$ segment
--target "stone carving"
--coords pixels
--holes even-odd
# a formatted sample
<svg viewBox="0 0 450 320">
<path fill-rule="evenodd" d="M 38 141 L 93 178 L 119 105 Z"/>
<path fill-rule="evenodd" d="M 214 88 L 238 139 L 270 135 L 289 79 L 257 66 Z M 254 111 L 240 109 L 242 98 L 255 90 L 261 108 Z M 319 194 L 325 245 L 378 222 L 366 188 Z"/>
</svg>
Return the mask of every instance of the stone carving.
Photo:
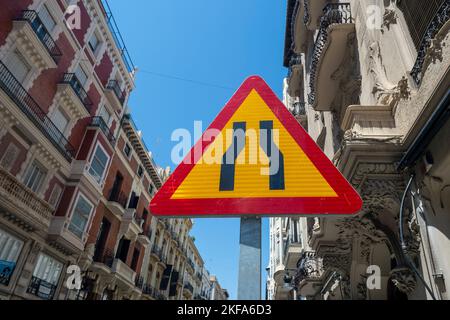
<svg viewBox="0 0 450 320">
<path fill-rule="evenodd" d="M 323 272 L 320 258 L 317 257 L 314 252 L 304 252 L 301 259 L 299 260 L 297 272 L 295 276 L 294 282 L 297 287 L 301 281 L 308 279 L 319 279 Z"/>
<path fill-rule="evenodd" d="M 397 269 L 393 269 L 390 273 L 390 279 L 399 290 L 404 293 L 409 294 L 410 294 L 415 290 L 416 286 L 416 278 L 413 272 L 408 268 L 395 268 Z"/>
<path fill-rule="evenodd" d="M 366 287 L 367 280 L 367 276 L 363 275 L 361 275 L 361 279 L 359 283 L 358 283 L 356 287 L 357 291 L 357 299 L 360 300 L 366 300 L 367 298 L 367 285 Z"/>
<path fill-rule="evenodd" d="M 395 98 L 402 100 L 406 100 L 410 98 L 410 91 L 409 87 L 408 80 L 405 76 L 403 76 L 396 87 L 396 91 L 394 95 Z"/>
<path fill-rule="evenodd" d="M 386 8 L 384 13 L 383 18 L 382 28 L 387 28 L 385 29 L 390 30 L 390 25 L 392 24 L 396 24 L 397 22 L 397 18 L 398 18 L 396 13 L 395 10 L 388 8 Z M 384 30 L 382 29 L 381 30 L 384 34 Z"/>
<path fill-rule="evenodd" d="M 357 168 L 351 179 L 352 185 L 356 188 L 361 188 L 366 179 L 368 175 L 382 175 L 386 177 L 389 176 L 394 176 L 398 177 L 398 173 L 396 169 L 396 163 L 388 162 L 390 163 L 374 163 L 364 162 L 358 164 Z"/>
</svg>

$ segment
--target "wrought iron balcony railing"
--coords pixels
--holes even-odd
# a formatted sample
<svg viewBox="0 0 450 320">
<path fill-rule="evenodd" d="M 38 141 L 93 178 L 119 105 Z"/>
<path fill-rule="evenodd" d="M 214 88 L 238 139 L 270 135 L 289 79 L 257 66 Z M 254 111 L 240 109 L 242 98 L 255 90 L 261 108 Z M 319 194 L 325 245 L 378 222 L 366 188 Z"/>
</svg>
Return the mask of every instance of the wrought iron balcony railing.
<svg viewBox="0 0 450 320">
<path fill-rule="evenodd" d="M 292 74 L 292 69 L 294 66 L 301 65 L 302 63 L 301 55 L 300 55 L 293 53 L 291 56 L 289 63 L 288 76 L 289 78 Z"/>
<path fill-rule="evenodd" d="M 70 85 L 81 102 L 90 114 L 91 110 L 93 104 L 87 93 L 84 89 L 81 83 L 78 79 L 74 73 L 65 73 L 61 82 L 61 83 Z"/>
<path fill-rule="evenodd" d="M 29 293 L 39 297 L 46 300 L 52 300 L 55 294 L 57 286 L 46 281 L 33 276 L 27 289 L 27 293 Z"/>
<path fill-rule="evenodd" d="M 56 64 L 58 64 L 62 55 L 60 50 L 53 39 L 43 23 L 39 17 L 36 11 L 30 10 L 24 10 L 19 18 L 15 19 L 18 21 L 27 21 L 35 33 L 50 55 Z"/>
<path fill-rule="evenodd" d="M 96 127 L 100 129 L 107 138 L 110 143 L 114 147 L 116 143 L 116 139 L 112 132 L 110 130 L 108 126 L 105 122 L 102 117 L 96 116 L 92 117 L 91 117 L 89 125 L 93 127 Z"/>
<path fill-rule="evenodd" d="M 311 0 L 303 0 L 304 2 L 304 16 L 303 21 L 305 26 L 306 25 L 308 24 L 310 20 L 309 7 L 309 1 Z"/>
<path fill-rule="evenodd" d="M 19 108 L 35 125 L 70 163 L 75 156 L 75 150 L 64 136 L 37 103 L 28 93 L 17 79 L 13 75 L 5 65 L 0 60 L 0 87 Z"/>
<path fill-rule="evenodd" d="M 155 246 L 152 247 L 152 253 L 156 255 L 161 261 L 164 261 L 164 256 L 161 248 L 160 248 L 155 245 Z"/>
<path fill-rule="evenodd" d="M 192 293 L 194 292 L 194 289 L 192 285 L 187 281 L 184 283 L 184 288 L 186 289 Z"/>
<path fill-rule="evenodd" d="M 107 85 L 107 89 L 112 90 L 123 107 L 123 103 L 124 105 L 126 94 L 125 96 L 125 91 L 122 91 L 119 84 L 117 80 L 110 80 Z"/>
<path fill-rule="evenodd" d="M 314 104 L 317 93 L 317 88 L 315 87 L 315 83 L 317 76 L 319 62 L 328 39 L 328 28 L 334 24 L 346 24 L 353 23 L 353 19 L 351 13 L 350 3 L 331 3 L 326 5 L 323 11 L 323 15 L 321 18 L 319 31 L 317 35 L 312 54 L 310 73 L 310 93 L 308 96 L 308 101 L 310 104 Z"/>
<path fill-rule="evenodd" d="M 420 45 L 417 58 L 411 72 L 411 75 L 417 85 L 420 85 L 423 77 L 423 70 L 425 62 L 428 49 L 431 47 L 432 42 L 436 35 L 446 22 L 450 21 L 450 1 L 444 1 L 438 11 L 429 25 Z"/>
</svg>

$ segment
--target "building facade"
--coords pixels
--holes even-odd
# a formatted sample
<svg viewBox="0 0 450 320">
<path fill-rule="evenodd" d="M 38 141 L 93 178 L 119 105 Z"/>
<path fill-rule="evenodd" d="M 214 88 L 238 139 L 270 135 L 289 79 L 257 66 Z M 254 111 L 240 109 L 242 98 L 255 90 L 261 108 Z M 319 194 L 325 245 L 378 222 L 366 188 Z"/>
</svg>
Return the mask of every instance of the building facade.
<svg viewBox="0 0 450 320">
<path fill-rule="evenodd" d="M 190 219 L 157 219 L 148 210 L 150 200 L 170 173 L 156 165 L 130 115 L 127 99 L 134 88 L 135 70 L 107 2 L 96 0 L 67 1 L 61 0 L 2 0 L 0 4 L 0 270 L 0 299 L 76 299 L 99 300 L 134 299 L 192 299 L 202 286 L 197 275 L 204 268 L 202 259 L 189 234 L 193 224 Z M 192 278 L 184 279 L 187 269 Z"/>
<path fill-rule="evenodd" d="M 271 253 L 267 285 L 268 299 L 449 299 L 450 271 L 450 252 L 446 249 L 450 244 L 450 173 L 448 169 L 450 157 L 450 125 L 449 114 L 450 61 L 449 32 L 450 4 L 449 0 L 419 1 L 362 0 L 358 1 L 288 0 L 284 64 L 289 70 L 284 83 L 284 102 L 319 146 L 362 196 L 364 203 L 362 211 L 355 217 L 300 218 L 296 219 L 276 218 L 271 221 Z"/>
</svg>

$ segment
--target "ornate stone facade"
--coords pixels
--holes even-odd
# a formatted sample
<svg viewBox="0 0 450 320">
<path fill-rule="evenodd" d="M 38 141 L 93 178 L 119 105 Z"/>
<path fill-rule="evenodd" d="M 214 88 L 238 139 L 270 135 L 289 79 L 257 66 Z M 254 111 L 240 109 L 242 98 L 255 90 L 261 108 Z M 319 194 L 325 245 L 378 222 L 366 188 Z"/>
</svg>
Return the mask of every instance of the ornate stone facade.
<svg viewBox="0 0 450 320">
<path fill-rule="evenodd" d="M 352 1 L 346 6 L 335 4 L 324 8 L 322 21 L 326 21 L 331 9 L 346 15 L 350 9 L 351 18 L 333 20 L 332 28 L 328 25 L 324 36 L 323 25 L 312 23 L 311 18 L 316 12 L 310 1 L 298 0 L 295 6 L 288 4 L 287 23 L 294 26 L 286 40 L 285 62 L 291 54 L 299 54 L 304 62 L 304 83 L 296 86 L 305 90 L 298 96 L 290 97 L 291 90 L 285 87 L 285 104 L 290 109 L 290 101 L 305 102 L 307 124 L 302 124 L 313 138 L 360 194 L 364 202 L 361 212 L 353 217 L 300 218 L 304 241 L 296 272 L 277 267 L 278 274 L 295 274 L 288 298 L 327 299 L 448 299 L 446 289 L 450 283 L 450 254 L 443 249 L 450 244 L 449 222 L 442 217 L 450 204 L 441 194 L 450 195 L 450 172 L 444 169 L 450 161 L 450 148 L 446 142 L 450 133 L 450 123 L 441 111 L 448 107 L 449 68 L 450 62 L 449 1 L 443 0 L 427 6 L 421 0 L 398 3 L 391 1 Z M 372 266 L 379 266 L 381 289 L 371 289 L 367 287 Z M 422 19 L 418 11 L 426 11 L 431 21 L 419 22 L 413 19 Z M 423 40 L 420 46 L 410 33 L 422 33 Z M 413 185 L 406 191 L 408 179 L 413 174 Z M 289 44 L 304 43 L 304 48 Z M 371 16 L 369 12 L 375 12 L 380 16 Z M 400 223 L 404 231 L 400 235 Z M 404 10 L 410 10 L 406 17 Z M 285 82 L 286 87 L 293 82 Z M 271 298 L 281 298 L 275 294 Z"/>
</svg>

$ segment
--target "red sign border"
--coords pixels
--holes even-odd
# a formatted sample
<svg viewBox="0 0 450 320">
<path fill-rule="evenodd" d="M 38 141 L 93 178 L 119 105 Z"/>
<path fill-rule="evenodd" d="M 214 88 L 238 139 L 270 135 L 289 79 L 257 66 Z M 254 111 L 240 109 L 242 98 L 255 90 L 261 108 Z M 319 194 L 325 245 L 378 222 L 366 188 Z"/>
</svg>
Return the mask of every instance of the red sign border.
<svg viewBox="0 0 450 320">
<path fill-rule="evenodd" d="M 194 150 L 199 150 L 200 144 L 204 151 L 214 140 L 204 142 L 203 135 L 157 193 L 150 203 L 150 212 L 155 216 L 178 217 L 196 217 L 227 216 L 236 217 L 249 215 L 268 216 L 301 215 L 309 216 L 334 215 L 351 215 L 360 211 L 362 207 L 362 199 L 356 191 L 327 157 L 293 116 L 261 77 L 257 76 L 248 77 L 208 128 L 222 130 L 253 89 L 256 90 L 261 97 L 309 158 L 314 164 L 339 197 L 267 198 L 225 198 L 203 199 L 170 199 L 173 194 L 195 166 L 195 163 L 187 163 L 186 159 L 194 159 Z"/>
</svg>

